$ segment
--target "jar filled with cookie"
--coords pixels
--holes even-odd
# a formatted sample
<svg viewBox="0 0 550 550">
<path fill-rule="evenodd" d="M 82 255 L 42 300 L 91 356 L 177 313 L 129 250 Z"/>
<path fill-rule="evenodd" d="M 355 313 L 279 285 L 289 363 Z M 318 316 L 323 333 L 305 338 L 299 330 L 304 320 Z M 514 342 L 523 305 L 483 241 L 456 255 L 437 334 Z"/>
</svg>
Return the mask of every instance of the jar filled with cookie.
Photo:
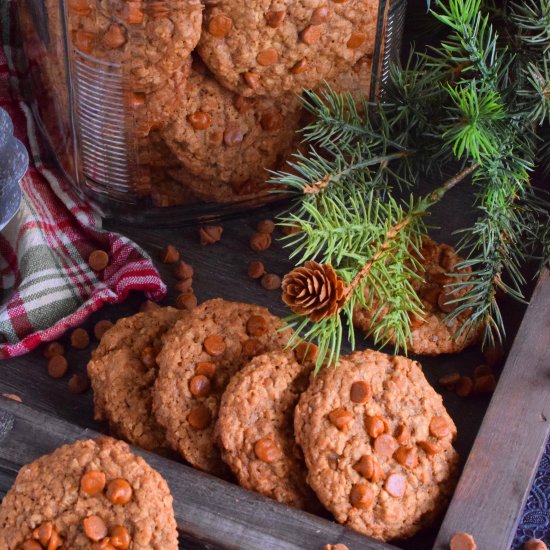
<svg viewBox="0 0 550 550">
<path fill-rule="evenodd" d="M 270 0 L 164 1 L 142 0 L 23 0 L 17 3 L 15 34 L 22 37 L 22 85 L 38 123 L 54 155 L 76 190 L 107 216 L 134 221 L 175 222 L 226 214 L 281 199 L 281 189 L 270 183 L 270 170 L 292 170 L 292 156 L 300 150 L 300 129 L 308 123 L 301 99 L 304 91 L 329 85 L 335 92 L 349 92 L 357 102 L 378 99 L 391 62 L 399 52 L 406 0 Z"/>
</svg>

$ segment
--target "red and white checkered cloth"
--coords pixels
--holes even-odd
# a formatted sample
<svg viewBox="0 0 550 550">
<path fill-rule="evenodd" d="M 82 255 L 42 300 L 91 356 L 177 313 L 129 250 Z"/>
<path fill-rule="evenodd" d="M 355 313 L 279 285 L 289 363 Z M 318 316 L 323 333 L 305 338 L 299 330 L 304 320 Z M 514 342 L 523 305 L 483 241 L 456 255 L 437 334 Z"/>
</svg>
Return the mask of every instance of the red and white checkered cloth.
<svg viewBox="0 0 550 550">
<path fill-rule="evenodd" d="M 54 167 L 47 166 L 42 162 L 39 139 L 32 115 L 26 105 L 9 97 L 7 82 L 9 74 L 8 60 L 0 48 L 0 106 L 8 111 L 14 123 L 15 136 L 25 144 L 29 153 L 30 167 L 22 181 L 23 199 L 20 211 L 0 236 L 0 359 L 24 354 L 44 342 L 59 338 L 67 329 L 78 326 L 92 313 L 107 303 L 116 303 L 125 299 L 131 290 L 144 291 L 149 299 L 161 299 L 166 293 L 166 288 L 147 254 L 137 245 L 123 236 L 102 230 L 100 217 L 78 198 Z M 87 258 L 93 249 L 102 249 L 110 255 L 110 265 L 102 272 L 96 273 L 87 265 Z"/>
</svg>

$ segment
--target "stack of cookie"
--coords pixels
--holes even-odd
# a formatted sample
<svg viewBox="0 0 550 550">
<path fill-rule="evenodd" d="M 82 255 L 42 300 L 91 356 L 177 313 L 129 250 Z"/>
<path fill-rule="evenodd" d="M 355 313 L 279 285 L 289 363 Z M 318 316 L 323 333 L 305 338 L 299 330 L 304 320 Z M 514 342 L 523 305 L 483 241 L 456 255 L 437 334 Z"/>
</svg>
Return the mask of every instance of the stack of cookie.
<svg viewBox="0 0 550 550">
<path fill-rule="evenodd" d="M 351 91 L 356 98 L 369 94 L 380 0 L 302 0 L 291 2 L 224 0 L 202 3 L 198 0 L 179 0 L 171 3 L 138 1 L 70 0 L 68 4 L 68 26 L 74 49 L 90 59 L 104 60 L 121 68 L 127 93 L 125 102 L 140 167 L 137 188 L 140 193 L 150 194 L 158 205 L 165 206 L 197 200 L 225 202 L 254 198 L 266 192 L 267 170 L 281 168 L 297 143 L 296 133 L 300 126 L 301 112 L 300 94 L 303 90 L 320 87 L 327 81 L 338 91 Z"/>
<path fill-rule="evenodd" d="M 439 396 L 427 382 L 418 363 L 402 357 L 393 357 L 370 350 L 342 358 L 338 368 L 327 368 L 312 376 L 316 348 L 302 343 L 293 353 L 286 348 L 293 332 L 265 308 L 216 299 L 185 313 L 169 308 L 151 310 L 120 321 L 104 335 L 87 368 L 93 386 L 96 418 L 107 420 L 112 431 L 132 443 L 154 451 L 172 449 L 198 469 L 227 478 L 233 474 L 242 486 L 298 508 L 316 512 L 325 506 L 338 521 L 368 535 L 384 540 L 409 536 L 428 523 L 442 510 L 452 491 L 458 458 L 452 444 L 457 431 Z"/>
</svg>

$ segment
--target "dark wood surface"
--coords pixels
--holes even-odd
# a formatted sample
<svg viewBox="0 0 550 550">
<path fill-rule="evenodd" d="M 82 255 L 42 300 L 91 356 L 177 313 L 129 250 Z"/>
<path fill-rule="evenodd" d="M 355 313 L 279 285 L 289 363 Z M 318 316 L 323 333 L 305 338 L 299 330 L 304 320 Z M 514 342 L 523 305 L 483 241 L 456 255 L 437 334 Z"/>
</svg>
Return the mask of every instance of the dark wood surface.
<svg viewBox="0 0 550 550">
<path fill-rule="evenodd" d="M 550 434 L 550 272 L 546 269 L 541 277 L 519 330 L 497 388 L 471 452 L 436 542 L 435 549 L 446 550 L 450 536 L 457 531 L 467 531 L 473 535 L 480 549 L 509 549 L 516 529 L 509 528 L 517 523 L 528 495 L 541 455 Z"/>
<path fill-rule="evenodd" d="M 143 246 L 155 259 L 167 243 L 174 243 L 182 253 L 182 257 L 195 267 L 194 288 L 200 301 L 215 297 L 264 304 L 277 314 L 286 315 L 287 311 L 281 301 L 279 292 L 266 290 L 245 275 L 249 260 L 261 258 L 268 271 L 282 275 L 292 267 L 278 241 L 266 252 L 258 254 L 251 251 L 247 243 L 257 221 L 267 216 L 272 217 L 275 211 L 248 213 L 240 219 L 223 222 L 224 232 L 220 243 L 203 248 L 198 241 L 197 226 L 178 229 L 151 229 L 124 226 L 111 222 L 108 227 L 123 232 Z M 83 372 L 95 342 L 85 351 L 70 349 L 67 335 L 60 340 L 66 347 L 70 370 L 62 380 L 53 380 L 46 374 L 46 361 L 38 350 L 25 356 L 0 363 L 0 393 L 14 393 L 20 396 L 25 404 L 38 413 L 36 423 L 51 422 L 37 419 L 44 413 L 72 424 L 71 438 L 82 436 L 81 428 L 105 432 L 105 426 L 94 421 L 91 391 L 79 396 L 69 394 L 67 386 L 69 375 L 75 372 Z M 188 501 L 197 502 L 203 499 L 200 515 L 207 512 L 202 509 L 211 505 L 219 522 L 226 513 L 233 518 L 235 528 L 242 531 L 244 526 L 237 527 L 241 502 L 255 502 L 253 509 L 261 531 L 267 524 L 272 527 L 271 535 L 280 528 L 282 538 L 289 536 L 282 532 L 294 523 L 301 514 L 290 509 L 288 518 L 275 504 L 256 497 L 250 501 L 248 493 L 202 474 L 192 471 L 176 462 L 170 462 L 178 480 L 180 472 L 185 472 L 185 482 L 172 484 L 173 475 L 168 476 L 179 507 Z M 457 355 L 421 359 L 427 378 L 443 396 L 447 407 L 457 424 L 459 432 L 457 447 L 464 462 L 467 458 L 488 405 L 490 397 L 480 396 L 464 399 L 444 390 L 437 381 L 442 374 L 455 371 L 470 375 L 482 359 L 480 349 L 475 347 Z M 464 195 L 457 191 L 448 196 L 440 214 L 435 214 L 430 223 L 444 225 L 445 230 L 434 230 L 434 238 L 449 238 L 450 231 L 465 223 L 463 218 L 448 217 L 447 212 L 464 212 Z M 135 312 L 144 299 L 143 295 L 135 294 L 122 304 L 109 306 L 92 316 L 84 326 L 91 331 L 95 322 L 104 318 L 113 320 Z M 408 541 L 395 544 L 400 548 L 415 550 L 433 547 L 439 524 Z M 508 323 L 510 343 L 523 315 L 523 307 L 505 299 L 502 304 Z M 12 482 L 18 463 L 25 461 L 22 454 L 3 471 L 0 493 Z M 172 268 L 156 262 L 168 287 L 173 283 Z M 205 492 L 204 487 L 218 488 L 227 509 L 222 513 L 217 506 L 217 493 Z M 503 431 L 499 453 L 516 452 Z M 342 529 L 334 524 L 325 533 L 339 537 Z M 507 531 L 512 533 L 516 519 L 506 516 Z M 224 500 L 224 494 L 235 495 L 239 502 Z M 40 448 L 33 451 L 28 446 L 28 459 L 39 453 Z M 173 303 L 175 294 L 171 291 L 164 303 Z M 352 544 L 349 548 L 368 548 L 365 538 L 360 546 Z M 360 349 L 369 344 L 357 335 Z M 168 463 L 163 458 L 160 463 L 164 474 Z M 186 525 L 184 512 L 184 527 L 197 515 L 188 515 Z M 516 412 L 521 417 L 521 403 L 516 403 Z M 201 524 L 208 535 L 212 525 Z M 530 469 L 535 469 L 535 458 L 531 456 Z M 201 539 L 203 531 L 190 531 Z M 278 528 L 279 513 L 284 520 Z M 544 333 L 539 332 L 542 346 Z M 63 441 L 62 428 L 58 442 Z M 486 510 L 480 509 L 476 512 L 483 515 Z M 508 476 L 510 483 L 514 479 L 513 474 Z M 306 544 L 303 548 L 317 548 Z M 483 483 L 477 488 L 483 492 Z M 296 544 L 293 538 L 286 542 Z M 490 460 L 497 461 L 499 454 Z"/>
</svg>

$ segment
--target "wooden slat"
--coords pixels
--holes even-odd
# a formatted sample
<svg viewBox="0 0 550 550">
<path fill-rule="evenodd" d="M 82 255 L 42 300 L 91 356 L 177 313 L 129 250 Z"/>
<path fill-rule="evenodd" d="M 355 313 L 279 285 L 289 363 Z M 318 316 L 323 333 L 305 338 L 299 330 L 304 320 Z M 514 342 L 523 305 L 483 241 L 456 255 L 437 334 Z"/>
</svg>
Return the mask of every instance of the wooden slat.
<svg viewBox="0 0 550 550">
<path fill-rule="evenodd" d="M 337 524 L 280 504 L 171 460 L 135 449 L 136 453 L 142 455 L 152 467 L 159 471 L 167 481 L 174 497 L 176 517 L 179 529 L 197 539 L 228 548 L 243 550 L 292 550 L 305 549 L 322 550 L 325 544 L 345 543 L 350 549 L 379 550 L 395 550 L 396 547 L 374 541 Z M 91 430 L 83 429 L 10 400 L 0 399 L 0 494 L 8 490 L 21 466 L 63 445 L 79 439 L 97 437 L 97 433 Z"/>
<path fill-rule="evenodd" d="M 478 548 L 505 550 L 510 547 L 541 456 L 550 433 L 550 273 L 547 269 L 541 276 L 514 342 L 497 388 L 480 429 L 434 547 L 437 550 L 446 550 L 452 535 L 460 530 L 473 534 Z"/>
</svg>

